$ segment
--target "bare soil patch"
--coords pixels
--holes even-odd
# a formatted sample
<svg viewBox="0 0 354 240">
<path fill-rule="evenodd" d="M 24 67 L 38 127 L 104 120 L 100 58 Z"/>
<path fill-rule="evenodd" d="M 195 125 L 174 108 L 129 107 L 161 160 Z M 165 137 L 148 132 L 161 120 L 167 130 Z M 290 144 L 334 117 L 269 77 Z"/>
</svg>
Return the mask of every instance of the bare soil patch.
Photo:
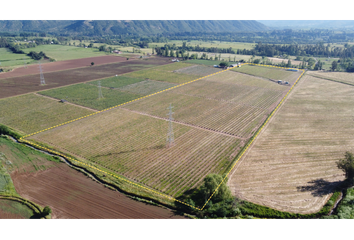
<svg viewBox="0 0 354 240">
<path fill-rule="evenodd" d="M 71 219 L 130 219 L 154 219 L 185 218 L 175 214 L 170 210 L 136 201 L 116 191 L 113 191 L 94 181 L 73 169 L 61 163 L 62 166 L 34 173 L 21 173 L 15 172 L 11 174 L 16 190 L 20 195 L 42 206 L 50 206 L 52 210 L 52 218 Z"/>
</svg>

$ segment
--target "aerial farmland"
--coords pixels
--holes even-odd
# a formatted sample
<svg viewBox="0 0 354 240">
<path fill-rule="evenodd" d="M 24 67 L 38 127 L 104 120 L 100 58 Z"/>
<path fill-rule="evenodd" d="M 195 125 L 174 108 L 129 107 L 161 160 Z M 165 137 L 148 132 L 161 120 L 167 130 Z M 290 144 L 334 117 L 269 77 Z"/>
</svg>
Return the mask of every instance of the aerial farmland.
<svg viewBox="0 0 354 240">
<path fill-rule="evenodd" d="M 268 35 L 229 35 L 230 40 L 218 41 L 208 34 L 198 41 L 187 35 L 185 40 L 170 40 L 166 38 L 147 38 L 117 35 L 113 37 L 75 36 L 40 37 L 34 33 L 26 37 L 0 37 L 0 64 L 0 110 L 0 218 L 9 219 L 166 219 L 215 218 L 248 219 L 256 218 L 285 219 L 351 218 L 354 212 L 351 206 L 351 190 L 354 183 L 350 166 L 354 160 L 353 103 L 354 76 L 351 72 L 352 62 L 334 55 L 341 51 L 350 56 L 350 44 L 338 43 L 326 54 L 333 57 L 318 56 L 311 50 L 318 48 L 325 52 L 323 45 L 283 43 L 286 38 L 274 38 Z M 258 38 L 264 38 L 275 44 L 255 43 Z M 253 43 L 239 42 L 247 38 Z"/>
</svg>

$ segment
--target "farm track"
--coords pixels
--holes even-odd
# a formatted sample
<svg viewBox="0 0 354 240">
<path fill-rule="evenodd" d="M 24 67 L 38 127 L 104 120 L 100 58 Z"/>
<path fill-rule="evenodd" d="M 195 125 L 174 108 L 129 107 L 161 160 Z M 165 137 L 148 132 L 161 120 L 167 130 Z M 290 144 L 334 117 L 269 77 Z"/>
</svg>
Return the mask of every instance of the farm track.
<svg viewBox="0 0 354 240">
<path fill-rule="evenodd" d="M 204 127 L 191 124 L 176 120 L 172 120 L 172 122 L 183 125 L 195 128 L 202 130 L 211 132 L 227 136 L 239 139 L 245 140 L 247 138 L 242 138 L 236 135 L 227 133 L 226 132 L 218 131 L 217 130 Z M 157 116 L 142 112 L 133 110 L 126 108 L 124 106 L 122 107 L 118 107 L 127 111 L 128 111 L 151 117 L 153 118 L 169 121 L 169 120 L 170 119 Z"/>
</svg>

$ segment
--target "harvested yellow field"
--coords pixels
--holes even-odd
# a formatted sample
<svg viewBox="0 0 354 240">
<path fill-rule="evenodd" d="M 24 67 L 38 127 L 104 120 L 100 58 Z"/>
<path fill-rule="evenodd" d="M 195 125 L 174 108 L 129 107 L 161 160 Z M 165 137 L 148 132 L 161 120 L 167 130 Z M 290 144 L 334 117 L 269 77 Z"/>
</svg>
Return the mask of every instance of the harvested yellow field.
<svg viewBox="0 0 354 240">
<path fill-rule="evenodd" d="M 323 78 L 328 80 L 332 80 L 346 83 L 353 84 L 354 86 L 354 73 L 344 72 L 334 72 L 316 71 L 312 71 L 308 73 L 313 76 Z"/>
<path fill-rule="evenodd" d="M 344 173 L 336 168 L 336 161 L 344 157 L 345 151 L 354 151 L 354 88 L 344 84 L 323 80 L 306 75 L 300 82 L 259 135 L 236 166 L 231 175 L 228 183 L 234 194 L 241 194 L 244 199 L 279 210 L 304 214 L 318 212 L 326 202 L 335 186 L 344 179 Z"/>
</svg>

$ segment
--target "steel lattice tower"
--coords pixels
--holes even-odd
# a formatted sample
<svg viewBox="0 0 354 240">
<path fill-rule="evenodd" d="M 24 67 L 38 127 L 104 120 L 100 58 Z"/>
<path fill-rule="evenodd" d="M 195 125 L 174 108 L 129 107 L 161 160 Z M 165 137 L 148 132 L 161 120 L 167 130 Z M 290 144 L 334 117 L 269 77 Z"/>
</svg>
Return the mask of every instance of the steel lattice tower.
<svg viewBox="0 0 354 240">
<path fill-rule="evenodd" d="M 41 63 L 39 62 L 38 61 L 40 73 L 40 85 L 45 85 L 45 80 L 43 75 Z"/>
<path fill-rule="evenodd" d="M 103 97 L 101 87 L 101 81 L 98 81 L 98 99 L 104 98 Z"/>
<path fill-rule="evenodd" d="M 166 108 L 170 111 L 169 112 L 167 115 L 169 116 L 169 126 L 167 138 L 167 147 L 171 147 L 174 143 L 174 135 L 173 131 L 172 120 L 174 120 L 172 116 L 172 114 L 175 112 L 172 112 L 172 108 L 173 108 L 171 104 L 170 104 L 169 108 Z"/>
</svg>

